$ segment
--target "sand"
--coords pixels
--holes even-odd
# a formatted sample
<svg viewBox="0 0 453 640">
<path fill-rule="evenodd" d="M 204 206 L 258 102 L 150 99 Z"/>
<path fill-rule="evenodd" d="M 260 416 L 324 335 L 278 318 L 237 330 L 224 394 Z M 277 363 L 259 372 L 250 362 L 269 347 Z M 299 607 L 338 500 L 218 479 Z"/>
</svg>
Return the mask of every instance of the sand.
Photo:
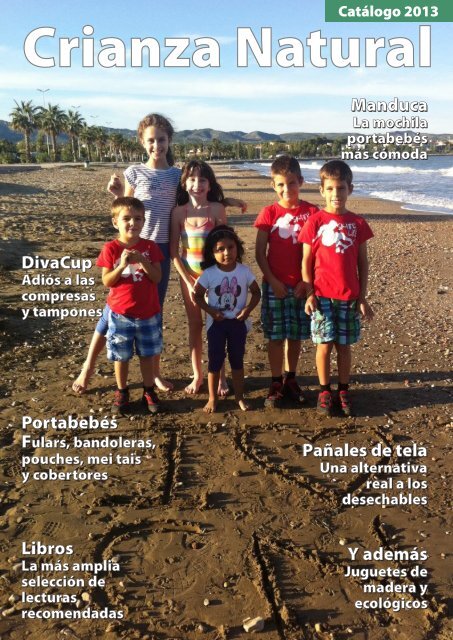
<svg viewBox="0 0 453 640">
<path fill-rule="evenodd" d="M 370 300 L 376 314 L 374 323 L 365 325 L 361 342 L 354 348 L 352 392 L 358 416 L 322 418 L 316 414 L 316 376 L 313 345 L 304 342 L 299 376 L 307 392 L 307 405 L 270 411 L 262 408 L 269 381 L 266 350 L 256 309 L 246 355 L 247 393 L 252 409 L 249 413 L 238 411 L 232 398 L 220 401 L 218 413 L 208 416 L 201 411 L 207 391 L 192 399 L 183 394 L 190 375 L 184 310 L 176 273 L 172 272 L 165 312 L 164 374 L 175 382 L 175 393 L 161 395 L 165 412 L 157 417 L 146 415 L 139 404 L 140 388 L 137 362 L 130 367 L 134 416 L 119 419 L 117 430 L 64 430 L 22 428 L 23 418 L 109 420 L 114 381 L 111 366 L 102 354 L 87 395 L 74 397 L 70 387 L 81 366 L 95 322 L 94 318 L 21 317 L 20 309 L 34 306 L 20 299 L 24 293 L 49 291 L 94 293 L 96 302 L 54 304 L 54 308 L 102 308 L 105 295 L 96 266 L 83 276 L 94 278 L 94 285 L 23 286 L 25 274 L 68 277 L 68 269 L 23 271 L 22 256 L 89 258 L 93 263 L 103 242 L 113 236 L 108 213 L 110 196 L 104 191 L 111 168 L 56 167 L 7 170 L 0 175 L 2 309 L 0 319 L 2 349 L 0 550 L 2 563 L 0 637 L 13 639 L 100 638 L 210 639 L 247 637 L 242 620 L 262 616 L 265 625 L 259 635 L 266 639 L 445 640 L 453 637 L 447 600 L 451 593 L 451 558 L 453 530 L 448 503 L 451 483 L 451 301 L 452 217 L 420 214 L 402 210 L 397 203 L 351 196 L 350 209 L 365 214 L 376 235 L 370 243 Z M 249 204 L 247 215 L 231 210 L 228 217 L 246 243 L 246 261 L 256 273 L 253 221 L 260 208 L 273 200 L 267 178 L 219 165 L 215 171 L 227 195 L 244 198 Z M 384 587 L 392 581 L 404 586 L 406 602 L 424 603 L 425 608 L 357 609 L 355 602 L 379 598 L 400 604 L 401 593 L 363 594 L 363 583 Z M 46 443 L 65 438 L 72 445 L 74 434 L 83 439 L 120 436 L 137 441 L 128 447 L 83 450 L 46 448 Z M 60 472 L 88 471 L 108 474 L 106 479 L 23 480 L 21 471 L 49 471 Z M 426 498 L 426 504 L 346 506 L 342 500 L 381 495 Z M 81 586 L 25 587 L 22 582 L 36 576 L 81 578 Z M 351 567 L 408 572 L 409 576 L 363 579 L 348 573 Z M 379 473 L 352 467 L 360 461 L 372 464 L 411 464 L 408 472 Z M 303 455 L 309 445 L 341 447 L 338 457 Z M 72 563 L 100 563 L 96 576 L 106 584 L 90 585 L 90 568 L 77 572 Z M 45 463 L 49 455 L 81 456 L 83 467 L 67 463 Z M 87 463 L 87 455 L 122 455 L 114 464 Z M 75 602 L 42 603 L 43 595 L 73 594 Z M 306 185 L 303 198 L 320 204 L 316 185 Z M 396 552 L 416 549 L 420 560 L 398 558 Z M 365 560 L 366 551 L 391 554 L 386 560 Z M 41 465 L 23 465 L 22 455 L 41 457 Z M 366 455 L 355 459 L 346 447 L 366 448 Z M 53 611 L 68 612 L 68 617 L 41 619 Z M 45 547 L 41 555 L 28 545 L 39 540 Z M 22 434 L 34 436 L 25 451 L 22 447 Z M 407 489 L 408 479 L 428 485 Z M 320 469 L 321 459 L 339 467 Z M 92 616 L 74 620 L 73 611 Z M 45 546 L 51 544 L 73 547 L 56 550 Z M 40 561 L 56 564 L 45 572 Z M 59 573 L 57 561 L 69 565 Z M 111 618 L 96 619 L 99 610 Z M 358 549 L 355 562 L 348 549 Z"/>
</svg>

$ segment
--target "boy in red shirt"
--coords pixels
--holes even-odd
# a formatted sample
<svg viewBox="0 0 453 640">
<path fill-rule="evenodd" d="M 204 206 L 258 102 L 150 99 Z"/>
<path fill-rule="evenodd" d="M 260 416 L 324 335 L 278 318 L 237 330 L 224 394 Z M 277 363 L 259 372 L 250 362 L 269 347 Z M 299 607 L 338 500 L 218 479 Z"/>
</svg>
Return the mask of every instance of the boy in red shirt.
<svg viewBox="0 0 453 640">
<path fill-rule="evenodd" d="M 142 201 L 132 197 L 120 197 L 115 199 L 111 208 L 113 225 L 118 231 L 118 238 L 105 244 L 97 260 L 97 266 L 102 267 L 102 279 L 104 286 L 111 288 L 106 302 L 110 310 L 109 315 L 107 339 L 107 354 L 109 360 L 114 361 L 114 365 L 117 388 L 112 408 L 112 413 L 123 413 L 129 409 L 129 391 L 127 385 L 129 362 L 132 357 L 134 344 L 139 357 L 144 389 L 142 401 L 151 413 L 157 413 L 159 409 L 159 402 L 154 386 L 154 376 L 153 356 L 162 352 L 162 336 L 157 285 L 161 278 L 161 270 L 160 261 L 164 258 L 159 248 L 153 241 L 142 239 L 140 235 L 145 222 L 145 211 Z"/>
<path fill-rule="evenodd" d="M 279 156 L 271 165 L 272 186 L 278 197 L 278 202 L 264 208 L 259 214 L 254 225 L 258 229 L 256 241 L 256 260 L 263 274 L 261 320 L 264 334 L 268 341 L 268 354 L 271 371 L 272 381 L 265 403 L 266 407 L 279 407 L 284 395 L 299 403 L 305 402 L 295 376 L 302 340 L 310 336 L 309 319 L 304 309 L 305 301 L 305 288 L 301 274 L 302 248 L 297 240 L 301 229 L 309 217 L 318 210 L 316 206 L 299 199 L 299 190 L 303 183 L 299 162 L 293 156 Z M 284 379 L 282 374 L 285 360 Z"/>
<path fill-rule="evenodd" d="M 332 399 L 330 384 L 330 365 L 331 353 L 334 345 L 337 352 L 338 376 L 338 405 L 344 416 L 351 416 L 353 412 L 348 390 L 351 367 L 351 344 L 358 341 L 360 333 L 360 315 L 371 320 L 374 314 L 366 299 L 368 276 L 367 241 L 374 236 L 365 219 L 347 210 L 346 202 L 353 189 L 351 168 L 344 162 L 337 159 L 324 164 L 320 171 L 321 183 L 320 191 L 326 202 L 325 208 L 310 218 L 299 235 L 299 242 L 303 242 L 303 280 L 309 287 L 305 309 L 312 317 L 311 326 L 313 342 L 317 345 L 316 362 L 320 386 L 317 410 L 324 415 L 331 415 Z"/>
</svg>

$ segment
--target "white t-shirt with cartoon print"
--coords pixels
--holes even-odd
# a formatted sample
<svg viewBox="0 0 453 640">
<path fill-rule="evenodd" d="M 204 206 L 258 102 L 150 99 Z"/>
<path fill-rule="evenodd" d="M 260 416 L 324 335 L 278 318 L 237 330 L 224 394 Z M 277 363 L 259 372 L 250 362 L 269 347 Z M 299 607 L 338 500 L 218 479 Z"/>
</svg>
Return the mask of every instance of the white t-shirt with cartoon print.
<svg viewBox="0 0 453 640">
<path fill-rule="evenodd" d="M 201 286 L 207 290 L 208 301 L 208 305 L 221 311 L 226 319 L 232 319 L 236 318 L 239 312 L 246 306 L 247 302 L 249 287 L 256 279 L 250 269 L 241 263 L 237 263 L 234 271 L 224 271 L 220 269 L 215 265 L 206 269 L 200 276 L 197 281 Z M 213 319 L 208 313 L 206 323 L 206 328 L 209 329 L 213 322 Z"/>
</svg>

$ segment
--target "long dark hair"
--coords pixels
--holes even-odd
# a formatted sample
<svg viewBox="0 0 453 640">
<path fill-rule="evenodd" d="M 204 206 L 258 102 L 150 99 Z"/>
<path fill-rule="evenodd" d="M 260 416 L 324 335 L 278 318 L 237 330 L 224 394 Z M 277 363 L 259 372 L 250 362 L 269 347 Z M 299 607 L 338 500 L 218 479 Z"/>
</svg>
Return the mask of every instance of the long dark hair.
<svg viewBox="0 0 453 640">
<path fill-rule="evenodd" d="M 174 128 L 170 120 L 158 113 L 152 113 L 145 116 L 138 124 L 138 137 L 141 142 L 142 140 L 145 129 L 151 126 L 164 130 L 167 134 L 170 144 L 174 135 Z M 170 167 L 174 165 L 174 159 L 170 146 L 165 156 Z"/>
<path fill-rule="evenodd" d="M 216 264 L 216 261 L 214 255 L 214 248 L 218 242 L 224 239 L 230 239 L 235 242 L 237 249 L 237 261 L 242 263 L 242 258 L 244 254 L 244 247 L 242 242 L 232 227 L 225 225 L 219 225 L 210 231 L 206 239 L 203 251 L 203 257 L 204 259 L 200 268 L 204 270 Z"/>
<path fill-rule="evenodd" d="M 224 196 L 222 188 L 216 179 L 213 169 L 206 162 L 199 160 L 191 160 L 184 166 L 179 184 L 178 185 L 176 199 L 178 205 L 185 205 L 189 200 L 189 196 L 186 189 L 186 183 L 188 178 L 192 176 L 194 172 L 198 170 L 200 176 L 205 178 L 209 181 L 210 187 L 207 198 L 209 202 L 216 202 L 223 203 L 224 199 Z"/>
</svg>

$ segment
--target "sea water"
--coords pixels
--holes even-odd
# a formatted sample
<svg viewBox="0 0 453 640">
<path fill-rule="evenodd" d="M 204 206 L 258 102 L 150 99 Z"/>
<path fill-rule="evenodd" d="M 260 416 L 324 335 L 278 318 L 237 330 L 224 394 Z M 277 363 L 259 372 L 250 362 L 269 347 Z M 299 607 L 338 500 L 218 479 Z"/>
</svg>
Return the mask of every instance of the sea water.
<svg viewBox="0 0 453 640">
<path fill-rule="evenodd" d="M 354 189 L 355 193 L 393 201 L 401 203 L 402 208 L 415 211 L 448 214 L 453 214 L 453 156 L 429 156 L 428 160 L 420 161 L 351 161 L 349 164 L 353 172 Z M 320 160 L 300 160 L 301 171 L 306 181 L 312 183 L 319 183 L 319 170 L 324 162 Z M 244 163 L 243 168 L 255 170 L 264 175 L 270 176 L 270 161 L 260 163 Z"/>
</svg>

